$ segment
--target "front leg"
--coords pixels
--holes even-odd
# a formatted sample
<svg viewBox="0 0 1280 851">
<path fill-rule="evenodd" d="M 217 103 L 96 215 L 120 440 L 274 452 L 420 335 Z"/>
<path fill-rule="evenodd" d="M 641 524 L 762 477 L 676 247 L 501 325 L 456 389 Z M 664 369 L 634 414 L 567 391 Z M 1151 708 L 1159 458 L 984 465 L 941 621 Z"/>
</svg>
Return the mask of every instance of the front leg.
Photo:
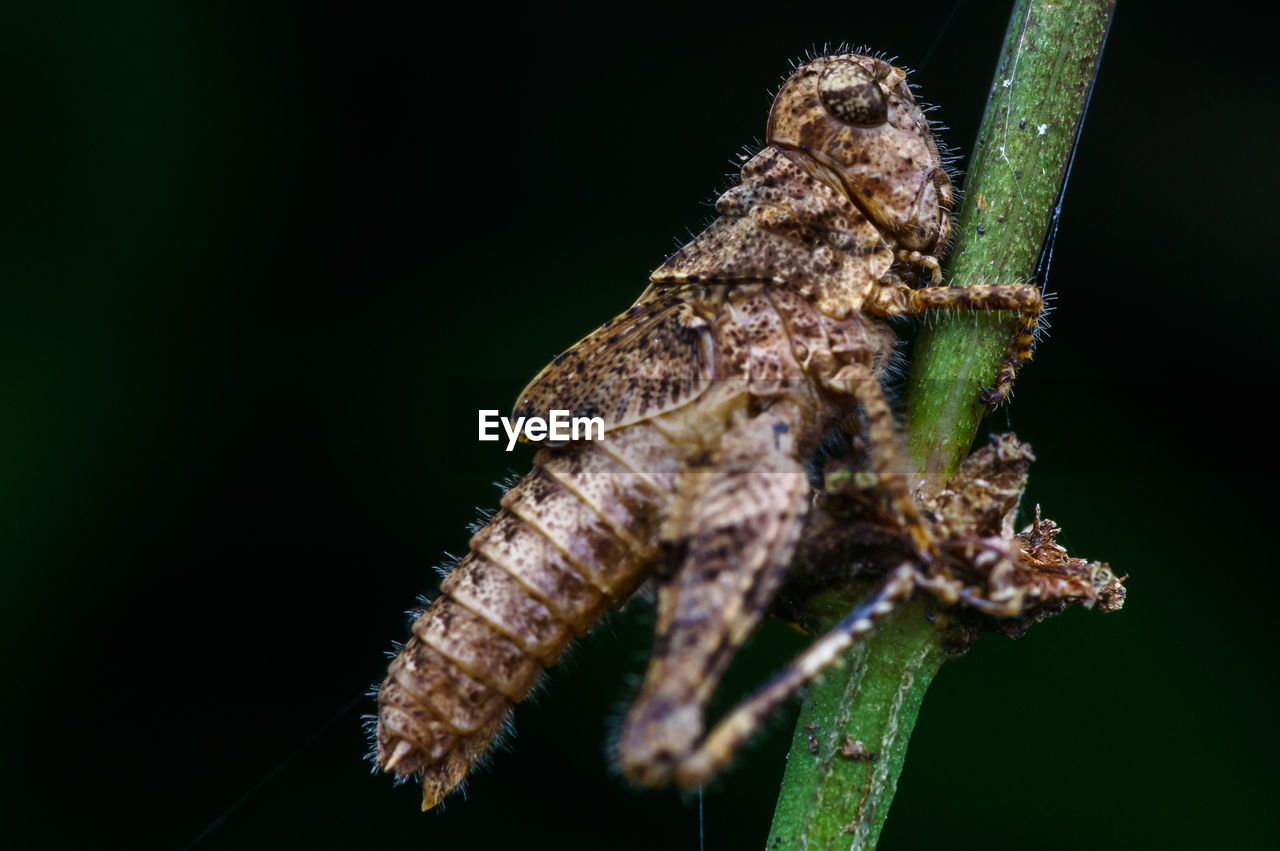
<svg viewBox="0 0 1280 851">
<path fill-rule="evenodd" d="M 807 512 L 810 490 L 806 473 L 794 455 L 805 418 L 796 403 L 782 398 L 766 411 L 729 431 L 707 465 L 682 473 L 678 485 L 681 497 L 665 532 L 667 567 L 674 570 L 660 587 L 654 651 L 639 695 L 628 715 L 617 747 L 622 772 L 638 785 L 655 786 L 685 780 L 681 767 L 703 747 L 706 705 L 733 656 L 767 612 L 784 577 Z M 727 761 L 732 752 L 718 755 L 718 762 Z"/>
<path fill-rule="evenodd" d="M 919 315 L 931 310 L 1017 311 L 1019 321 L 993 385 L 983 386 L 979 399 L 993 409 L 1008 396 L 1019 366 L 1030 358 L 1036 326 L 1044 304 L 1042 295 L 1036 286 L 1029 284 L 982 284 L 960 287 L 945 287 L 935 286 L 913 289 L 902 284 L 883 286 L 874 294 L 868 305 L 870 311 L 879 315 Z"/>
</svg>

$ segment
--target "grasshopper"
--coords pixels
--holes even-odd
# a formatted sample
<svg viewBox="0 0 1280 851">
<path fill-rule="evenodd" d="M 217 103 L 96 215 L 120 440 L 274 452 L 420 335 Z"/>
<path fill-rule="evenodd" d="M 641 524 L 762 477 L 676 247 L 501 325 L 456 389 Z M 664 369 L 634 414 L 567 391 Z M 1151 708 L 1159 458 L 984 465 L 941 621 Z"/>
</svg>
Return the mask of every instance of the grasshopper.
<svg viewBox="0 0 1280 851">
<path fill-rule="evenodd" d="M 656 640 L 646 676 L 617 743 L 622 772 L 637 785 L 699 787 L 724 766 L 766 713 L 819 672 L 927 575 L 946 585 L 937 535 L 911 498 L 889 404 L 880 385 L 898 344 L 887 318 L 939 310 L 1012 310 L 1019 320 L 1001 367 L 980 396 L 989 406 L 1000 404 L 1029 353 L 1043 297 L 1033 284 L 941 286 L 940 260 L 949 239 L 954 190 L 925 116 L 906 83 L 907 72 L 873 56 L 848 53 L 817 58 L 798 67 L 778 92 L 769 115 L 766 146 L 741 167 L 741 182 L 717 199 L 718 219 L 660 266 L 635 304 L 552 361 L 519 396 L 516 416 L 544 416 L 555 409 L 604 420 L 603 439 L 544 446 L 535 457 L 533 470 L 504 495 L 500 511 L 472 537 L 469 553 L 443 583 L 440 597 L 417 618 L 379 693 L 375 760 L 384 771 L 422 780 L 424 810 L 433 807 L 462 782 L 502 729 L 510 712 L 569 644 L 653 577 L 658 585 Z M 791 563 L 812 502 L 805 466 L 827 433 L 858 423 L 860 447 L 913 557 L 836 632 L 817 641 L 783 675 L 707 731 L 705 707 L 734 654 L 769 610 Z"/>
</svg>

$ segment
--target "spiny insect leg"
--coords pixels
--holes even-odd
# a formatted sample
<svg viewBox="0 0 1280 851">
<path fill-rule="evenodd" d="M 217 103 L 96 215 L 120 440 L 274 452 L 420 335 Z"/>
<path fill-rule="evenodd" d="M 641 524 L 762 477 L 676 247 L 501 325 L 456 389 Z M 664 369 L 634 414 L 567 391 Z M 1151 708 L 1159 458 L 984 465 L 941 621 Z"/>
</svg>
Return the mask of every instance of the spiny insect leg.
<svg viewBox="0 0 1280 851">
<path fill-rule="evenodd" d="M 866 434 L 870 447 L 870 454 L 878 481 L 891 497 L 893 510 L 901 517 L 915 544 L 922 568 L 926 569 L 937 560 L 937 545 L 920 516 L 907 484 L 906 470 L 894 424 L 893 412 L 879 383 L 868 368 L 861 364 L 847 364 L 827 383 L 835 391 L 853 395 L 864 411 L 866 419 Z"/>
<path fill-rule="evenodd" d="M 873 309 L 884 314 L 901 314 L 918 315 L 930 310 L 1017 311 L 1019 321 L 993 385 L 981 389 L 980 400 L 991 408 L 997 407 L 1008 395 L 1019 366 L 1030 358 L 1035 329 L 1043 307 L 1043 297 L 1038 288 L 1030 284 L 978 284 L 964 287 L 927 287 L 912 289 L 902 285 L 881 288 L 872 301 Z"/>
<path fill-rule="evenodd" d="M 618 761 L 624 773 L 638 785 L 662 785 L 674 779 L 674 771 L 699 747 L 705 728 L 704 711 L 722 674 L 737 651 L 768 610 L 783 579 L 808 509 L 810 487 L 803 467 L 795 458 L 795 439 L 803 419 L 800 408 L 788 399 L 729 431 L 707 465 L 682 472 L 677 486 L 681 497 L 665 531 L 667 571 L 660 589 L 654 651 L 639 695 L 626 720 L 618 745 Z"/>
<path fill-rule="evenodd" d="M 816 678 L 839 659 L 840 655 L 873 630 L 875 621 L 891 612 L 897 603 L 911 595 L 918 574 L 914 568 L 904 564 L 891 574 L 875 593 L 847 615 L 827 633 L 818 639 L 761 689 L 736 707 L 714 727 L 693 753 L 681 761 L 674 774 L 676 782 L 689 789 L 703 785 L 725 766 L 735 753 L 760 727 L 767 717 L 790 697 L 797 689 Z"/>
</svg>

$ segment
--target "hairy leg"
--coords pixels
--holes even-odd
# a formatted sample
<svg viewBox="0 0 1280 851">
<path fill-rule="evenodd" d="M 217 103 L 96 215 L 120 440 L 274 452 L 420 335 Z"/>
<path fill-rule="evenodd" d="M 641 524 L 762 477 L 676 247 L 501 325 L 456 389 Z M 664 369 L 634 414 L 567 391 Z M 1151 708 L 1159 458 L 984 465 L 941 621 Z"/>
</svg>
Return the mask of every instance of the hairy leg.
<svg viewBox="0 0 1280 851">
<path fill-rule="evenodd" d="M 922 568 L 926 568 L 936 561 L 937 550 L 936 543 L 920 517 L 908 487 L 905 461 L 902 455 L 891 408 L 878 381 L 867 367 L 861 364 L 849 364 L 842 367 L 835 377 L 827 380 L 826 385 L 833 390 L 851 395 L 863 409 L 866 421 L 866 436 L 870 445 L 869 452 L 878 483 L 889 495 L 894 512 L 912 537 Z"/>
<path fill-rule="evenodd" d="M 655 646 L 641 691 L 626 719 L 618 747 L 619 766 L 632 781 L 641 785 L 662 785 L 675 779 L 678 767 L 704 747 L 705 707 L 731 659 L 767 612 L 784 577 L 807 512 L 810 488 L 805 470 L 796 459 L 796 440 L 804 419 L 796 404 L 782 399 L 771 408 L 729 431 L 706 466 L 692 468 L 679 477 L 680 504 L 664 532 L 665 564 L 661 571 Z M 723 763 L 732 754 L 719 755 Z"/>
<path fill-rule="evenodd" d="M 817 677 L 847 650 L 873 630 L 875 621 L 893 611 L 897 603 L 907 598 L 915 586 L 916 570 L 908 565 L 903 565 L 890 575 L 877 591 L 847 615 L 831 630 L 819 638 L 762 688 L 735 708 L 719 722 L 694 751 L 684 758 L 676 769 L 674 779 L 684 788 L 695 788 L 705 784 L 728 763 L 732 756 L 759 728 L 765 719 L 799 688 Z"/>
<path fill-rule="evenodd" d="M 766 614 L 785 575 L 807 512 L 810 488 L 792 441 L 801 420 L 793 402 L 783 401 L 728 434 L 708 464 L 680 476 L 681 503 L 665 536 L 670 569 L 660 589 L 655 647 L 641 691 L 626 720 L 617 750 L 623 772 L 638 785 L 661 785 L 673 781 L 691 789 L 713 776 L 751 735 L 762 718 L 871 629 L 873 619 L 890 611 L 896 601 L 908 595 L 921 573 L 907 565 L 897 570 L 875 596 L 804 653 L 785 671 L 706 734 L 705 711 L 710 698 L 734 654 Z M 939 568 L 936 543 L 925 526 L 908 491 L 891 409 L 868 366 L 848 363 L 826 383 L 832 391 L 853 397 L 864 409 L 872 465 L 881 487 L 886 489 L 901 523 L 910 532 L 922 571 Z"/>
<path fill-rule="evenodd" d="M 1038 288 L 1030 284 L 982 284 L 960 287 L 943 287 L 935 286 L 913 289 L 902 284 L 881 287 L 869 301 L 868 310 L 879 315 L 919 315 L 932 310 L 981 311 L 1010 311 L 1018 313 L 1019 322 L 993 384 L 989 387 L 984 386 L 980 395 L 981 401 L 991 407 L 997 406 L 1008 396 L 1019 366 L 1030 358 L 1035 329 L 1043 307 L 1043 297 Z"/>
</svg>

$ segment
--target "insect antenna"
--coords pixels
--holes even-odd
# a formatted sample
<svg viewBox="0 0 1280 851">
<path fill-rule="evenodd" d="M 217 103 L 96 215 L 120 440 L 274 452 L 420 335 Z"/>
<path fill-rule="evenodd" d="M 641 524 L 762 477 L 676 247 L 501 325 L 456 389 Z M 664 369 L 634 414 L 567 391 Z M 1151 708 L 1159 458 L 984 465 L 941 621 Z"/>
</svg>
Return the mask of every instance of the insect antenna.
<svg viewBox="0 0 1280 851">
<path fill-rule="evenodd" d="M 919 69 L 926 67 L 937 49 L 955 17 L 958 11 L 963 4 L 964 0 L 957 0 L 944 20 L 935 37 L 920 63 Z"/>
</svg>

